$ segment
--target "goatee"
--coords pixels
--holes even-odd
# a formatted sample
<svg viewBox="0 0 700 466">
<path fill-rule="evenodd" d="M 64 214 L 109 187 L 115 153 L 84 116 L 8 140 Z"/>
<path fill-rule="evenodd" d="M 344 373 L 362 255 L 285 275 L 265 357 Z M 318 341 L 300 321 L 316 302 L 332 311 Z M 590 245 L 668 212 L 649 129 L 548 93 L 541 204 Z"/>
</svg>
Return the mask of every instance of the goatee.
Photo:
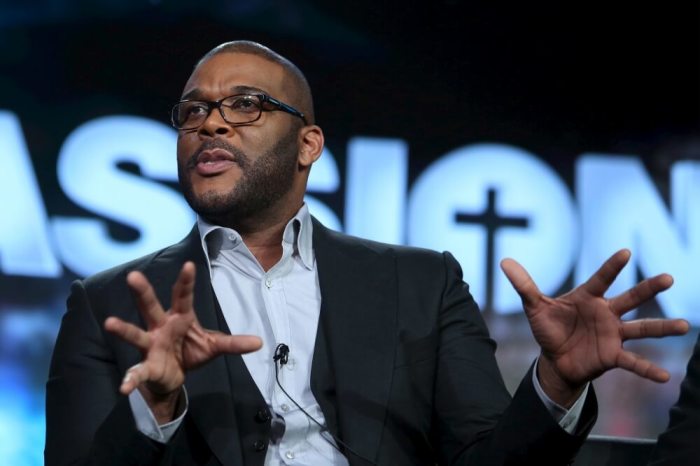
<svg viewBox="0 0 700 466">
<path fill-rule="evenodd" d="M 226 226 L 233 226 L 267 210 L 291 190 L 297 165 L 298 144 L 296 131 L 290 131 L 274 145 L 252 162 L 250 156 L 238 148 L 221 139 L 206 140 L 184 163 L 178 163 L 178 178 L 185 198 L 192 209 L 198 214 L 211 223 Z M 192 172 L 202 151 L 215 148 L 225 149 L 232 154 L 242 173 L 241 177 L 233 188 L 226 192 L 208 191 L 195 196 L 191 180 Z"/>
</svg>

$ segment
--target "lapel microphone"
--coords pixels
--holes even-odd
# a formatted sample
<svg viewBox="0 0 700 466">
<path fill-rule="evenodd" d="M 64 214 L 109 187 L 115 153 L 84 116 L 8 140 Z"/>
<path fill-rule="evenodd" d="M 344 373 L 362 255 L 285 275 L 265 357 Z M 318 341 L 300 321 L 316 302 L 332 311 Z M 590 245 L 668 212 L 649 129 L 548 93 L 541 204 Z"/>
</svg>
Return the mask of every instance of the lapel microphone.
<svg viewBox="0 0 700 466">
<path fill-rule="evenodd" d="M 287 344 L 281 343 L 277 345 L 273 358 L 273 361 L 279 361 L 280 367 L 288 363 L 288 358 L 290 350 Z"/>
<path fill-rule="evenodd" d="M 279 368 L 288 363 L 290 349 L 288 345 L 281 343 L 276 346 L 273 358 L 275 373 L 275 378 L 278 386 L 284 394 L 305 416 L 316 424 L 321 428 L 321 433 L 325 432 L 333 438 L 337 444 L 335 444 L 326 437 L 321 435 L 322 438 L 327 441 L 337 450 L 344 455 L 346 453 L 337 446 L 340 445 L 348 452 L 370 464 L 376 466 L 376 463 L 358 453 L 328 430 L 327 426 L 323 425 L 300 406 L 289 394 L 280 383 L 278 367 L 277 363 L 279 362 Z"/>
</svg>

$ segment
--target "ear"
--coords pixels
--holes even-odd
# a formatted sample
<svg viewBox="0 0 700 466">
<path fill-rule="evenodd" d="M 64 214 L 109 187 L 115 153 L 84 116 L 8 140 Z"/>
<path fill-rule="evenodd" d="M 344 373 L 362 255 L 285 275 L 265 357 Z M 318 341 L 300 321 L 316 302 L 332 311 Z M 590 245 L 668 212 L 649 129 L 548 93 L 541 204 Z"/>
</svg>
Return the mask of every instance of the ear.
<svg viewBox="0 0 700 466">
<path fill-rule="evenodd" d="M 320 127 L 316 125 L 302 127 L 299 134 L 299 147 L 298 162 L 300 166 L 304 168 L 309 167 L 320 157 L 324 146 L 324 136 Z"/>
</svg>

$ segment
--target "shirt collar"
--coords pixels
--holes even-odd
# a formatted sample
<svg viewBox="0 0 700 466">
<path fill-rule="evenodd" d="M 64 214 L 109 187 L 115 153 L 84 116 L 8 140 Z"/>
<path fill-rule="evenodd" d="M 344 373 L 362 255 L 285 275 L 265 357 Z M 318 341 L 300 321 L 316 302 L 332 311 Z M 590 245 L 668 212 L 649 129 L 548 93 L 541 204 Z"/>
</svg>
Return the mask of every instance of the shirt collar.
<svg viewBox="0 0 700 466">
<path fill-rule="evenodd" d="M 312 241 L 312 224 L 307 205 L 304 203 L 297 213 L 289 221 L 286 225 L 283 234 L 283 242 L 294 246 L 294 255 L 298 256 L 305 267 L 309 270 L 313 269 L 314 259 Z M 210 268 L 211 266 L 211 254 L 216 254 L 215 249 L 220 250 L 228 245 L 233 247 L 243 241 L 240 234 L 232 229 L 209 223 L 198 215 L 197 220 L 197 225 L 200 236 L 201 244 Z"/>
</svg>

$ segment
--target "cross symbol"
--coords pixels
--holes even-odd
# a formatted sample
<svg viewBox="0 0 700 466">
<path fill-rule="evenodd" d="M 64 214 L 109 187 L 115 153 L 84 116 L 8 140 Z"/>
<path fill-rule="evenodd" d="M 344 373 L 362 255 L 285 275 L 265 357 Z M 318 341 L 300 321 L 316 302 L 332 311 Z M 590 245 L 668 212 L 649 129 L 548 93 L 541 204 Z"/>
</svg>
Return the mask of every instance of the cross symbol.
<svg viewBox="0 0 700 466">
<path fill-rule="evenodd" d="M 486 274 L 487 280 L 485 309 L 492 309 L 493 301 L 493 280 L 494 274 L 495 236 L 496 232 L 499 228 L 510 227 L 527 228 L 528 224 L 528 219 L 524 217 L 500 217 L 496 211 L 496 205 L 497 191 L 493 187 L 488 190 L 488 196 L 487 207 L 482 213 L 476 214 L 470 214 L 458 212 L 454 215 L 456 223 L 466 223 L 483 225 L 486 229 L 487 235 L 486 262 Z"/>
</svg>

